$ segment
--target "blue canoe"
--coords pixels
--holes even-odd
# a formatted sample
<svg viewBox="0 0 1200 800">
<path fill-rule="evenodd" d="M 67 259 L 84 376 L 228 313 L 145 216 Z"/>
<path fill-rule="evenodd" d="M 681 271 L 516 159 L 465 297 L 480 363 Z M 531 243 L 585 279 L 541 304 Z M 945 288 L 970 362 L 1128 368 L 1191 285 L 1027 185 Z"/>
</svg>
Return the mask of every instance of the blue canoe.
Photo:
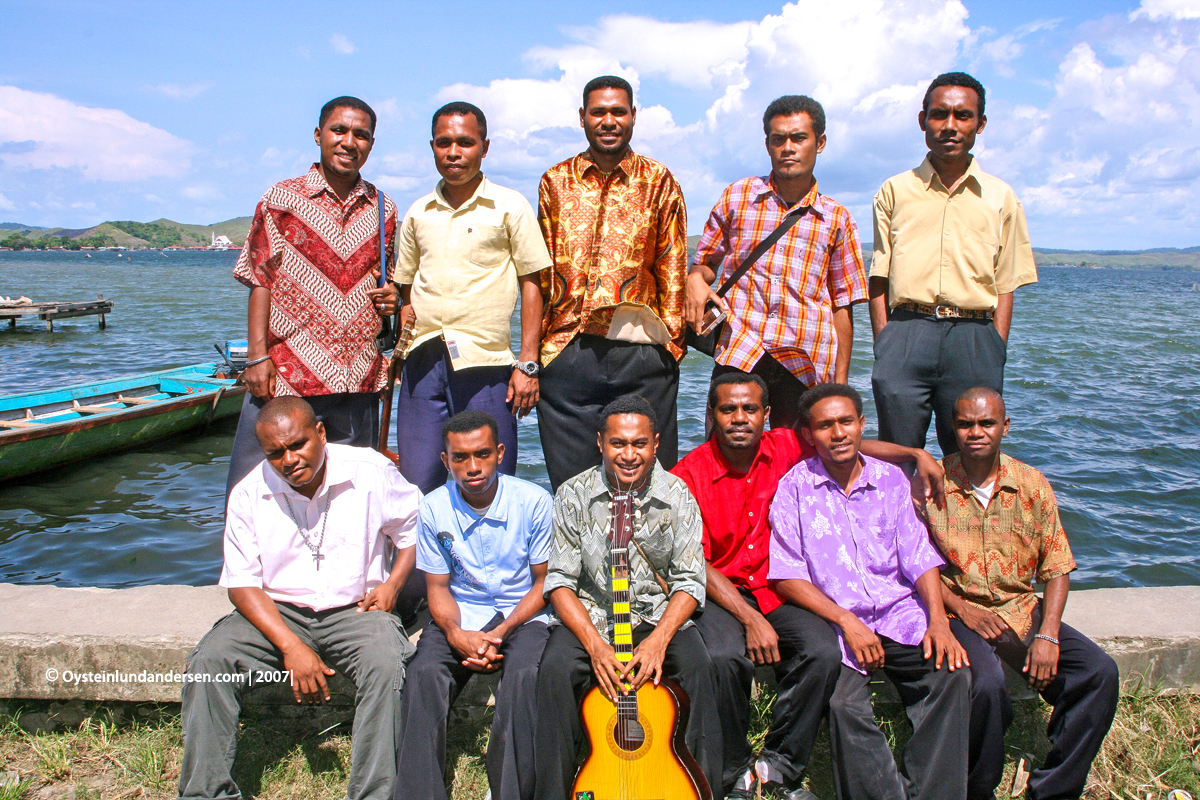
<svg viewBox="0 0 1200 800">
<path fill-rule="evenodd" d="M 246 387 L 218 372 L 218 364 L 213 363 L 78 385 L 52 391 L 0 396 L 0 482 L 64 464 L 133 447 L 210 424 L 213 420 L 239 413 Z"/>
</svg>

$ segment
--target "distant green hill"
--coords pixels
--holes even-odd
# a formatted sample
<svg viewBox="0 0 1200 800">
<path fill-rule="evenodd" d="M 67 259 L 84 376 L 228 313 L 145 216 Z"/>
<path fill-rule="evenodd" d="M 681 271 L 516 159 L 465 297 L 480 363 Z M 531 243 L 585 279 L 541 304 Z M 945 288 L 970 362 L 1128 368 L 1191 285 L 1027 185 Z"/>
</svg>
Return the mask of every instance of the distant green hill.
<svg viewBox="0 0 1200 800">
<path fill-rule="evenodd" d="M 146 223 L 131 221 L 109 221 L 87 229 L 41 228 L 13 223 L 0 223 L 0 245 L 18 248 L 56 246 L 64 246 L 77 249 L 79 245 L 92 246 L 122 246 L 130 248 L 159 248 L 175 246 L 189 247 L 210 245 L 213 235 L 226 236 L 236 245 L 242 245 L 248 233 L 252 217 L 241 217 L 210 225 L 199 225 L 179 223 L 165 218 Z"/>
</svg>

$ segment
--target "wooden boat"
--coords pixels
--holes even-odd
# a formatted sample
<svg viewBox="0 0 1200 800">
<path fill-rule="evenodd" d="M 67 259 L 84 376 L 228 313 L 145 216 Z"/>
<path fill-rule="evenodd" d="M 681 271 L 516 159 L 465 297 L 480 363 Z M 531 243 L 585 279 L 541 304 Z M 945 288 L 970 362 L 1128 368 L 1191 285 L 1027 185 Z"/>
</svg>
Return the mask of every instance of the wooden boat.
<svg viewBox="0 0 1200 800">
<path fill-rule="evenodd" d="M 0 396 L 0 482 L 71 462 L 129 448 L 209 424 L 215 419 L 239 413 L 246 387 L 218 372 L 218 364 L 199 364 L 176 369 L 73 386 L 53 391 Z"/>
</svg>

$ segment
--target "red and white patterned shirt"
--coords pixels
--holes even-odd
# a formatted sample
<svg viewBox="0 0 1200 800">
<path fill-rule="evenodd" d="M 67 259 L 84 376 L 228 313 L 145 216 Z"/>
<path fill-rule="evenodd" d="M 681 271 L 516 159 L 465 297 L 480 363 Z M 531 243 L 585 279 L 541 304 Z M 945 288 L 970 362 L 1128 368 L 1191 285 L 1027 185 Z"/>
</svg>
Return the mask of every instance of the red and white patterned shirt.
<svg viewBox="0 0 1200 800">
<path fill-rule="evenodd" d="M 819 193 L 816 182 L 799 204 L 813 207 L 729 290 L 726 298 L 732 313 L 716 350 L 715 362 L 749 372 L 764 354 L 768 353 L 806 385 L 833 381 L 837 340 L 833 322 L 833 309 L 868 300 L 867 281 L 856 224 L 846 208 Z M 729 185 L 709 216 L 693 262 L 710 266 L 723 282 L 759 242 L 766 238 L 784 219 L 789 209 L 769 178 L 751 177 Z"/>
<path fill-rule="evenodd" d="M 385 387 L 386 369 L 375 341 L 382 323 L 367 293 L 378 285 L 371 272 L 379 267 L 378 189 L 360 178 L 344 202 L 339 199 L 315 164 L 306 175 L 276 183 L 260 200 L 243 251 L 234 269 L 234 278 L 248 286 L 270 288 L 271 298 L 267 346 L 278 373 L 276 395 L 312 396 L 337 393 L 372 393 Z M 397 210 L 390 198 L 382 194 L 386 212 L 385 229 L 390 280 L 393 264 Z"/>
</svg>

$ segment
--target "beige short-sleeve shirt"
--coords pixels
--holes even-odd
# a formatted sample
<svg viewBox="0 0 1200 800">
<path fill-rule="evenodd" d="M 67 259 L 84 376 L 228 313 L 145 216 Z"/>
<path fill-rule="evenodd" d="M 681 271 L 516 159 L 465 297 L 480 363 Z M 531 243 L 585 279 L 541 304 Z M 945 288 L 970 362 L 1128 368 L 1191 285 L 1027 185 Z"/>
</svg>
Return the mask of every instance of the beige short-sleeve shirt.
<svg viewBox="0 0 1200 800">
<path fill-rule="evenodd" d="M 397 242 L 397 261 L 394 280 L 400 284 L 412 284 L 411 301 L 417 318 L 413 347 L 435 337 L 444 337 L 454 369 L 476 366 L 508 366 L 515 361 L 510 348 L 510 322 L 518 297 L 518 276 L 532 274 L 550 266 L 551 260 L 530 202 L 517 192 L 494 184 L 484 177 L 473 196 L 456 210 L 447 203 L 442 192 L 442 183 L 431 193 L 414 202 L 406 214 Z"/>
<path fill-rule="evenodd" d="M 905 302 L 954 306 L 965 309 L 995 310 L 999 295 L 1010 293 L 1020 286 L 1038 281 L 1024 211 L 1013 190 L 1004 182 L 984 172 L 973 157 L 965 175 L 952 187 L 945 187 L 927 157 L 919 167 L 886 180 L 874 199 L 874 251 L 870 277 L 883 277 L 889 280 L 889 302 L 892 307 Z"/>
</svg>

